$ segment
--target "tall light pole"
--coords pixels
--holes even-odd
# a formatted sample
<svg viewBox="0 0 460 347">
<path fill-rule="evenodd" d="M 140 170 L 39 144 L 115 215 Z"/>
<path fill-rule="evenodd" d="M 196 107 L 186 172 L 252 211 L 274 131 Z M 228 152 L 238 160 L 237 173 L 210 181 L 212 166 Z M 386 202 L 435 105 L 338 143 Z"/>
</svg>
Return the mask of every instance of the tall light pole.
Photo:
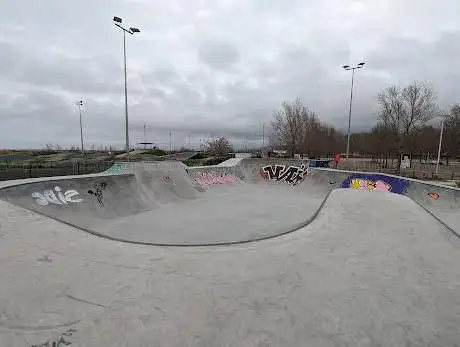
<svg viewBox="0 0 460 347">
<path fill-rule="evenodd" d="M 83 105 L 83 101 L 81 100 L 76 103 L 77 107 L 78 105 L 79 111 L 80 128 L 81 146 L 81 152 L 84 159 L 85 156 L 83 144 L 83 136 L 82 119 L 82 112 L 81 108 Z"/>
<path fill-rule="evenodd" d="M 262 148 L 266 147 L 265 146 L 265 126 L 263 123 L 262 130 L 262 143 L 263 141 L 262 145 Z"/>
<path fill-rule="evenodd" d="M 146 131 L 147 127 L 147 123 L 144 123 L 144 149 L 146 149 L 147 144 Z"/>
<path fill-rule="evenodd" d="M 442 115 L 441 123 L 440 135 L 439 140 L 438 150 L 436 166 L 436 176 L 440 175 L 439 174 L 439 167 L 441 152 L 443 135 L 445 118 L 449 116 L 447 115 Z"/>
<path fill-rule="evenodd" d="M 350 143 L 351 119 L 352 107 L 353 96 L 354 78 L 355 69 L 356 70 L 362 68 L 365 64 L 363 61 L 355 66 L 344 65 L 343 68 L 348 71 L 349 70 L 353 71 L 352 72 L 351 86 L 350 95 L 349 112 L 348 123 L 347 140 L 346 155 L 346 159 L 350 158 L 349 157 Z"/>
<path fill-rule="evenodd" d="M 114 16 L 113 21 L 114 25 L 121 29 L 123 32 L 123 42 L 124 64 L 124 81 L 125 87 L 124 85 L 125 105 L 125 134 L 126 138 L 125 139 L 126 143 L 125 144 L 126 150 L 127 160 L 129 160 L 129 153 L 130 149 L 129 142 L 129 133 L 128 112 L 128 108 L 127 85 L 127 74 L 126 51 L 126 32 L 132 35 L 135 33 L 139 33 L 140 31 L 137 27 L 132 27 L 126 28 L 122 26 L 122 18 Z"/>
</svg>

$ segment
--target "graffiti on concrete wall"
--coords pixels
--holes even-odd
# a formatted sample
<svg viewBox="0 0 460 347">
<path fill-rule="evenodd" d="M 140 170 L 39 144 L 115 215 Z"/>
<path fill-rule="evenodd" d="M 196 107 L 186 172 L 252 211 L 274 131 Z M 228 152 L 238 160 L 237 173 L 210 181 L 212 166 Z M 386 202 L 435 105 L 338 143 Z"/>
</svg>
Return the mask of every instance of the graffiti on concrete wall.
<svg viewBox="0 0 460 347">
<path fill-rule="evenodd" d="M 106 188 L 108 183 L 102 182 L 96 186 L 95 189 L 92 189 L 88 190 L 88 194 L 92 195 L 95 197 L 96 197 L 97 202 L 102 206 L 104 206 L 104 201 L 103 203 L 104 197 L 103 192 Z"/>
<path fill-rule="evenodd" d="M 378 191 L 387 192 L 391 190 L 391 186 L 384 182 L 380 180 L 374 181 L 365 179 L 361 179 L 355 178 L 357 179 L 352 179 L 350 186 L 351 188 L 356 189 L 366 189 L 372 191 Z"/>
<path fill-rule="evenodd" d="M 430 192 L 426 194 L 430 197 L 430 198 L 434 200 L 438 200 L 440 196 L 438 193 L 434 192 Z"/>
<path fill-rule="evenodd" d="M 35 202 L 42 206 L 46 206 L 50 204 L 55 205 L 67 205 L 70 203 L 78 203 L 84 200 L 80 198 L 76 198 L 79 194 L 79 192 L 75 190 L 68 190 L 64 192 L 62 190 L 58 185 L 53 189 L 49 189 L 42 192 L 42 193 L 38 192 L 34 192 L 30 195 L 35 198 Z"/>
<path fill-rule="evenodd" d="M 266 179 L 273 181 L 285 182 L 293 186 L 297 185 L 299 182 L 303 181 L 307 174 L 309 169 L 307 165 L 303 164 L 299 167 L 300 166 L 277 165 L 268 165 L 261 168 L 260 171 L 261 175 Z"/>
<path fill-rule="evenodd" d="M 405 194 L 409 185 L 409 181 L 400 178 L 388 176 L 377 174 L 353 174 L 345 180 L 342 184 L 342 188 L 346 188 L 361 189 L 372 191 L 391 192 L 399 194 Z"/>
<path fill-rule="evenodd" d="M 72 343 L 69 339 L 77 330 L 73 328 L 69 328 L 62 334 L 55 339 L 51 340 L 48 340 L 40 344 L 36 344 L 30 346 L 32 347 L 53 347 L 66 346 L 72 344 Z"/>
<path fill-rule="evenodd" d="M 236 179 L 234 175 L 231 175 L 219 174 L 215 172 L 201 172 L 196 176 L 195 180 L 199 183 L 203 185 L 207 185 L 226 184 L 232 184 L 236 182 Z"/>
</svg>

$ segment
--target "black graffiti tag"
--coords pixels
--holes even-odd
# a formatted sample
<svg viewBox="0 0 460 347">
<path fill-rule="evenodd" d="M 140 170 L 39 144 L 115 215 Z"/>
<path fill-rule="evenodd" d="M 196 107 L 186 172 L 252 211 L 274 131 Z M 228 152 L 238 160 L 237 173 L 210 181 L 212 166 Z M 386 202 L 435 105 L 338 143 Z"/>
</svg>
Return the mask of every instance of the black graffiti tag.
<svg viewBox="0 0 460 347">
<path fill-rule="evenodd" d="M 104 206 L 104 202 L 103 201 L 104 197 L 103 194 L 103 190 L 105 190 L 107 186 L 107 183 L 103 182 L 101 182 L 96 188 L 95 190 L 90 189 L 88 192 L 91 195 L 95 196 L 98 202 L 101 206 Z"/>
<path fill-rule="evenodd" d="M 269 180 L 278 181 L 284 181 L 292 186 L 296 185 L 303 180 L 308 172 L 308 167 L 303 164 L 299 167 L 295 166 L 275 165 L 267 165 L 262 168 L 263 172 L 267 175 Z"/>
<path fill-rule="evenodd" d="M 30 346 L 33 347 L 57 347 L 70 345 L 73 343 L 67 340 L 73 333 L 77 331 L 76 329 L 70 328 L 69 328 L 62 334 L 56 339 L 50 340 L 47 341 L 38 345 L 36 344 Z"/>
</svg>

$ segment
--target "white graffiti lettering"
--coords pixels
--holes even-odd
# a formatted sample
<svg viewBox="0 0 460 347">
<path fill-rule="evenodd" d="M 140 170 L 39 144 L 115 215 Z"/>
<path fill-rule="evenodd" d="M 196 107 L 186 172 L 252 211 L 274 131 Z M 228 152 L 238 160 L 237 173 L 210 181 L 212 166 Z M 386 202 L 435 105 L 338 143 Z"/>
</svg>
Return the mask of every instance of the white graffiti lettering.
<svg viewBox="0 0 460 347">
<path fill-rule="evenodd" d="M 269 180 L 276 181 L 283 181 L 293 186 L 297 185 L 299 182 L 303 181 L 305 177 L 308 173 L 308 166 L 303 163 L 300 167 L 296 166 L 274 165 L 269 165 L 262 167 L 261 171 L 261 175 L 265 178 Z"/>
<path fill-rule="evenodd" d="M 61 205 L 67 205 L 70 203 L 78 203 L 84 201 L 80 198 L 73 198 L 79 195 L 79 192 L 75 190 L 68 190 L 63 193 L 59 186 L 56 186 L 53 191 L 52 189 L 46 190 L 42 193 L 37 192 L 33 192 L 31 195 L 39 205 L 43 206 L 47 206 L 48 204 Z"/>
</svg>

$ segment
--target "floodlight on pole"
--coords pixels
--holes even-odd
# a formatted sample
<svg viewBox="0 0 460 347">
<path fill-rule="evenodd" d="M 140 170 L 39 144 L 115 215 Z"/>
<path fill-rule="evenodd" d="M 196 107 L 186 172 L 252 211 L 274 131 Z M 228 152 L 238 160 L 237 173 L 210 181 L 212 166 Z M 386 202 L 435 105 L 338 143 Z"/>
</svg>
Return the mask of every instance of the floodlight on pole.
<svg viewBox="0 0 460 347">
<path fill-rule="evenodd" d="M 438 117 L 442 117 L 441 120 L 441 125 L 439 141 L 438 147 L 438 151 L 436 165 L 436 176 L 440 175 L 439 174 L 439 168 L 441 153 L 443 136 L 445 119 L 449 116 L 447 115 L 441 115 Z"/>
<path fill-rule="evenodd" d="M 126 32 L 132 35 L 135 33 L 139 33 L 140 31 L 137 27 L 132 27 L 126 28 L 122 26 L 122 18 L 115 16 L 114 15 L 113 20 L 114 25 L 121 29 L 123 32 L 123 46 L 124 68 L 124 85 L 125 107 L 125 144 L 126 150 L 127 160 L 129 160 L 130 145 L 129 144 L 129 131 L 128 110 L 128 102 L 127 73 L 126 50 Z"/>
<path fill-rule="evenodd" d="M 360 62 L 355 66 L 345 65 L 341 66 L 347 71 L 352 70 L 352 77 L 351 81 L 350 98 L 349 106 L 348 125 L 347 138 L 346 155 L 346 159 L 349 159 L 350 143 L 351 119 L 352 108 L 353 94 L 354 80 L 354 76 L 355 70 L 362 68 L 365 64 L 364 62 Z"/>
<path fill-rule="evenodd" d="M 77 107 L 78 105 L 79 111 L 80 128 L 81 146 L 81 152 L 84 159 L 85 153 L 84 154 L 83 138 L 82 119 L 82 112 L 81 108 L 83 105 L 83 101 L 81 100 L 76 103 Z"/>
</svg>

